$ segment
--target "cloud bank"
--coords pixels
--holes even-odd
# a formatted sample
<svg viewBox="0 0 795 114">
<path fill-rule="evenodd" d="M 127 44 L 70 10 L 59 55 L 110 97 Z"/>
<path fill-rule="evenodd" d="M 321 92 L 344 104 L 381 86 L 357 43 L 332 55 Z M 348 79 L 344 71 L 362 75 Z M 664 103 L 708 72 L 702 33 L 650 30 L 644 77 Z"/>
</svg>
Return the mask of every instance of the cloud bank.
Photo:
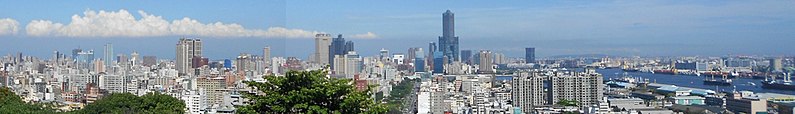
<svg viewBox="0 0 795 114">
<path fill-rule="evenodd" d="M 0 19 L 0 36 L 7 35 L 16 35 L 18 31 L 18 27 L 19 25 L 18 21 L 17 21 L 13 19 L 7 18 L 3 18 L 5 19 Z"/>
<path fill-rule="evenodd" d="M 366 32 L 368 33 L 360 34 L 356 34 L 349 36 L 352 38 L 368 39 L 378 38 L 377 37 L 379 36 L 371 32 Z"/>
<path fill-rule="evenodd" d="M 32 20 L 26 27 L 26 32 L 28 36 L 34 36 L 39 37 L 48 36 L 71 37 L 142 37 L 165 36 L 186 36 L 209 37 L 251 37 L 274 38 L 311 38 L 316 34 L 324 32 L 297 29 L 293 29 L 281 27 L 272 27 L 265 29 L 248 29 L 239 24 L 218 22 L 210 23 L 202 23 L 194 19 L 187 17 L 180 19 L 168 21 L 159 16 L 153 15 L 139 10 L 138 13 L 142 18 L 136 19 L 131 13 L 126 10 L 122 9 L 118 11 L 98 11 L 88 10 L 84 12 L 82 16 L 76 14 L 71 17 L 71 22 L 67 24 L 58 23 L 47 20 Z M 362 38 L 374 38 L 378 36 L 370 32 L 359 35 Z M 0 26 L 0 30 L 3 30 L 2 26 Z"/>
</svg>

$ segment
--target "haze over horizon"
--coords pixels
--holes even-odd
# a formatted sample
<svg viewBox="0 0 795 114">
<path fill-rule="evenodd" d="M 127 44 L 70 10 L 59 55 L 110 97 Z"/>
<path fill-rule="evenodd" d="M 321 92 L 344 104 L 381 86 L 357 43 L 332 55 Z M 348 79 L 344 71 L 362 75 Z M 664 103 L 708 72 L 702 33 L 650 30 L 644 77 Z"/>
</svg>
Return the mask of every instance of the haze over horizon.
<svg viewBox="0 0 795 114">
<path fill-rule="evenodd" d="M 795 42 L 795 1 L 619 1 L 601 2 L 589 1 L 581 2 L 559 1 L 471 1 L 483 3 L 459 3 L 451 1 L 407 1 L 397 2 L 375 1 L 290 1 L 274 0 L 225 3 L 218 1 L 197 1 L 193 2 L 167 1 L 124 2 L 116 1 L 58 1 L 41 4 L 37 1 L 1 1 L 0 9 L 0 44 L 8 48 L 0 49 L 0 55 L 19 53 L 48 58 L 55 50 L 66 53 L 75 48 L 94 49 L 101 56 L 102 46 L 107 43 L 113 44 L 117 54 L 128 54 L 135 50 L 143 55 L 155 55 L 162 59 L 174 58 L 174 45 L 180 37 L 201 38 L 204 42 L 206 56 L 211 59 L 233 58 L 240 53 L 261 54 L 260 50 L 265 46 L 272 46 L 274 56 L 293 56 L 305 59 L 313 50 L 313 35 L 317 33 L 344 34 L 345 38 L 356 42 L 356 51 L 366 56 L 377 54 L 382 47 L 394 53 L 405 53 L 409 47 L 427 48 L 429 42 L 436 42 L 442 33 L 440 14 L 449 9 L 456 14 L 456 33 L 460 38 L 462 50 L 487 49 L 503 53 L 510 57 L 522 57 L 524 47 L 536 47 L 538 57 L 561 55 L 602 54 L 625 56 L 720 56 L 729 54 L 746 55 L 791 56 L 795 49 L 791 42 Z"/>
</svg>

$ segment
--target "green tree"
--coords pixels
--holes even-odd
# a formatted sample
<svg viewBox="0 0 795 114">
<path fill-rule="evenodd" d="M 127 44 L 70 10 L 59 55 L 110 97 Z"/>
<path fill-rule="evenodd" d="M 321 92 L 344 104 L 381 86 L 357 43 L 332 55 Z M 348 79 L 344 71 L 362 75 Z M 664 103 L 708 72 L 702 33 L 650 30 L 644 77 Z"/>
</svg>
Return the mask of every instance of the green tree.
<svg viewBox="0 0 795 114">
<path fill-rule="evenodd" d="M 557 104 L 563 106 L 579 106 L 579 102 L 575 100 L 560 99 Z"/>
<path fill-rule="evenodd" d="M 145 95 L 140 97 L 129 93 L 114 93 L 100 99 L 93 103 L 87 105 L 81 110 L 74 111 L 74 113 L 89 113 L 93 114 L 100 113 L 150 113 L 167 114 L 184 113 L 185 104 L 181 100 L 165 94 L 155 93 L 149 93 Z"/>
<path fill-rule="evenodd" d="M 251 103 L 245 106 L 239 107 L 237 112 L 249 114 L 256 113 L 326 113 L 345 114 L 366 113 L 370 114 L 377 113 L 385 113 L 388 111 L 385 105 L 376 102 L 371 97 L 372 93 L 369 92 L 370 88 L 364 91 L 356 90 L 356 88 L 350 79 L 327 78 L 324 70 L 316 70 L 312 71 L 288 71 L 285 76 L 264 76 L 267 81 L 263 83 L 251 81 L 244 81 L 245 84 L 258 90 L 259 94 L 244 93 L 244 97 L 250 99 Z"/>
<path fill-rule="evenodd" d="M 14 114 L 19 113 L 23 114 L 42 113 L 55 113 L 55 110 L 51 108 L 45 107 L 41 104 L 34 104 L 26 103 L 17 95 L 8 88 L 6 87 L 0 87 L 0 114 Z"/>
</svg>

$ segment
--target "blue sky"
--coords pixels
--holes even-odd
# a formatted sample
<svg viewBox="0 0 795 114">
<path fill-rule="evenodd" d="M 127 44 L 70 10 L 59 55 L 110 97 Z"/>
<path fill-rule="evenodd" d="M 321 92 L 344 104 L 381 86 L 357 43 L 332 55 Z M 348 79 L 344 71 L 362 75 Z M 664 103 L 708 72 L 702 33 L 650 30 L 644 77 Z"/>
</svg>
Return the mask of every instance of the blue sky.
<svg viewBox="0 0 795 114">
<path fill-rule="evenodd" d="M 3 32 L 3 23 L 8 21 L 0 21 L 0 47 L 0 54 L 21 52 L 47 58 L 55 50 L 65 52 L 77 47 L 100 51 L 105 43 L 113 43 L 117 53 L 127 53 L 137 51 L 143 55 L 154 55 L 168 59 L 174 56 L 174 45 L 179 37 L 199 37 L 205 41 L 205 55 L 213 59 L 231 58 L 242 52 L 260 54 L 261 47 L 268 46 L 274 47 L 274 55 L 304 57 L 313 52 L 311 34 L 318 33 L 344 34 L 356 43 L 356 50 L 365 55 L 373 55 L 382 48 L 404 53 L 410 47 L 427 47 L 427 43 L 436 41 L 441 32 L 441 13 L 450 8 L 456 15 L 456 34 L 460 37 L 461 49 L 489 49 L 515 57 L 523 56 L 523 47 L 536 47 L 538 56 L 546 56 L 580 54 L 605 54 L 625 56 L 701 55 L 708 56 L 719 56 L 728 54 L 790 56 L 795 50 L 795 17 L 795 1 L 591 1 L 426 1 L 414 0 L 394 2 L 390 1 L 298 1 L 265 0 L 253 1 L 42 1 L 10 1 L 0 0 L 0 19 L 13 20 L 17 23 L 15 32 Z M 124 18 L 124 14 L 133 15 L 133 21 L 106 21 Z M 157 21 L 141 21 L 146 15 L 163 22 Z M 72 18 L 92 20 L 78 23 Z M 101 12 L 116 14 L 102 16 Z M 159 27 L 168 27 L 168 29 L 154 29 Z M 63 27 L 54 27 L 60 23 Z"/>
</svg>

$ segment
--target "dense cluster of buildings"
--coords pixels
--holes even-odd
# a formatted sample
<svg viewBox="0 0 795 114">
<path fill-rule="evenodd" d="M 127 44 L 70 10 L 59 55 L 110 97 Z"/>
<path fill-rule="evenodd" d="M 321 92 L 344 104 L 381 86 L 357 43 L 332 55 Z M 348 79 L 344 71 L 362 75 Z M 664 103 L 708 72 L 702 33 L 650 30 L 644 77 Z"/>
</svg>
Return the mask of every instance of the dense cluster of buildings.
<svg viewBox="0 0 795 114">
<path fill-rule="evenodd" d="M 328 78 L 351 78 L 360 89 L 374 84 L 373 97 L 384 98 L 389 96 L 393 86 L 407 79 L 419 79 L 420 83 L 411 95 L 413 105 L 405 106 L 407 113 L 438 114 L 454 113 L 465 114 L 482 114 L 562 113 L 566 112 L 587 113 L 662 113 L 687 112 L 680 108 L 702 109 L 714 112 L 714 107 L 728 111 L 750 113 L 767 111 L 770 103 L 782 109 L 778 112 L 791 113 L 794 102 L 766 102 L 790 98 L 783 95 L 762 93 L 734 92 L 723 94 L 703 89 L 683 88 L 672 85 L 657 85 L 642 81 L 626 82 L 615 82 L 596 72 L 593 68 L 622 68 L 628 71 L 655 72 L 660 73 L 664 70 L 683 74 L 693 73 L 697 74 L 716 71 L 733 72 L 787 72 L 785 66 L 791 66 L 791 59 L 772 58 L 766 59 L 746 57 L 712 58 L 703 59 L 691 58 L 665 59 L 620 58 L 577 58 L 537 59 L 534 47 L 524 48 L 526 56 L 517 58 L 507 57 L 499 52 L 488 50 L 460 50 L 459 38 L 454 31 L 454 14 L 448 10 L 442 14 L 443 32 L 436 42 L 430 42 L 428 48 L 412 47 L 403 52 L 381 49 L 376 56 L 363 56 L 356 52 L 353 41 L 346 40 L 342 35 L 316 34 L 314 40 L 314 51 L 305 59 L 294 57 L 271 57 L 271 47 L 264 46 L 261 54 L 242 53 L 234 58 L 225 59 L 207 58 L 203 52 L 203 40 L 196 38 L 182 38 L 177 41 L 174 60 L 160 59 L 155 56 L 143 56 L 135 51 L 129 54 L 115 53 L 112 44 L 105 44 L 102 58 L 96 58 L 93 50 L 74 49 L 70 55 L 56 51 L 49 59 L 25 56 L 21 53 L 0 57 L 0 86 L 9 87 L 28 102 L 51 103 L 56 104 L 63 110 L 74 110 L 112 93 L 127 93 L 142 95 L 153 92 L 163 93 L 185 101 L 187 113 L 234 113 L 237 106 L 246 105 L 247 101 L 240 93 L 255 92 L 241 81 L 265 81 L 262 76 L 283 76 L 286 71 L 329 69 Z M 758 65 L 769 66 L 763 68 Z"/>
</svg>

